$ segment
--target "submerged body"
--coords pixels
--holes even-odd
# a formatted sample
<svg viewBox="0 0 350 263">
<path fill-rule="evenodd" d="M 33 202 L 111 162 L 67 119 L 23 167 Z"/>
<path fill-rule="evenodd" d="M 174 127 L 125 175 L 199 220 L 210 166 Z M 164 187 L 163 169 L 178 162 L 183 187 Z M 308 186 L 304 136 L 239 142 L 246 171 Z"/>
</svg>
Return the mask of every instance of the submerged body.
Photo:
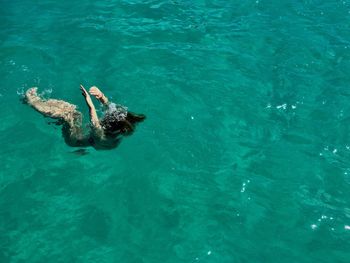
<svg viewBox="0 0 350 263">
<path fill-rule="evenodd" d="M 61 120 L 63 125 L 62 132 L 65 141 L 69 146 L 76 147 L 86 147 L 91 146 L 97 149 L 114 149 L 119 143 L 122 135 L 128 135 L 132 133 L 136 123 L 144 120 L 145 116 L 141 114 L 140 115 L 128 112 L 126 107 L 110 103 L 105 95 L 96 87 L 90 88 L 90 94 L 96 97 L 104 106 L 106 110 L 103 118 L 99 119 L 97 115 L 96 110 L 89 94 L 82 85 L 81 90 L 89 109 L 91 128 L 88 133 L 85 133 L 82 124 L 82 114 L 78 111 L 76 106 L 62 100 L 50 99 L 46 100 L 37 94 L 37 88 L 30 88 L 25 94 L 28 104 L 45 116 L 48 117 Z"/>
</svg>

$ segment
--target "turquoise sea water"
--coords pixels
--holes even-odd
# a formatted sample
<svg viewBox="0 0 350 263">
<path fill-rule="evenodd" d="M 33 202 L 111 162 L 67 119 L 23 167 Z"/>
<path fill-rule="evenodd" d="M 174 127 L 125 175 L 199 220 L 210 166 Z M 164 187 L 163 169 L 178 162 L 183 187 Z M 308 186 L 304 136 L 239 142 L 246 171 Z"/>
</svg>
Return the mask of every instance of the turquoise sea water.
<svg viewBox="0 0 350 263">
<path fill-rule="evenodd" d="M 0 0 L 0 117 L 0 262 L 131 262 L 135 263 L 180 262 L 345 262 L 350 261 L 350 1 L 276 1 L 181 1 L 126 1 L 58 1 Z M 126 105 L 133 111 L 147 114 L 147 120 L 138 126 L 134 135 L 124 139 L 118 148 L 110 151 L 99 151 L 89 148 L 85 156 L 71 152 L 77 149 L 66 146 L 62 138 L 60 128 L 20 101 L 23 91 L 35 85 L 48 97 L 63 99 L 78 105 L 86 117 L 88 113 L 79 89 L 80 82 L 86 86 L 97 85 L 114 101 Z"/>
</svg>

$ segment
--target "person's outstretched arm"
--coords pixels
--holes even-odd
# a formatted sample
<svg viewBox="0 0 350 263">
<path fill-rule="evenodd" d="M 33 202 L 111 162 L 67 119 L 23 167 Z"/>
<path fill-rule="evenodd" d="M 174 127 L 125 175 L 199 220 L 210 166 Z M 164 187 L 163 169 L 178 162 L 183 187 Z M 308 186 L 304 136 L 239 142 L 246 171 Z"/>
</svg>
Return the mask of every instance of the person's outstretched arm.
<svg viewBox="0 0 350 263">
<path fill-rule="evenodd" d="M 108 103 L 108 99 L 100 90 L 100 89 L 95 86 L 92 86 L 89 91 L 90 94 L 94 96 L 95 96 L 95 98 L 99 100 L 103 105 L 107 105 Z"/>
<path fill-rule="evenodd" d="M 88 92 L 86 90 L 81 84 L 80 87 L 80 88 L 87 104 L 89 109 L 90 119 L 91 123 L 95 129 L 96 130 L 103 133 L 103 130 L 99 121 L 98 118 L 95 107 Z"/>
</svg>

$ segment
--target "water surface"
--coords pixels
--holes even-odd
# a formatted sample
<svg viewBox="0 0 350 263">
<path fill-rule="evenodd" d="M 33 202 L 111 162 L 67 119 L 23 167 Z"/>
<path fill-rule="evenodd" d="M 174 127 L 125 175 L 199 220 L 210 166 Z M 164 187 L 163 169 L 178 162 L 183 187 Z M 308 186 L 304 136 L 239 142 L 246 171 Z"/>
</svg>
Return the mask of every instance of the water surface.
<svg viewBox="0 0 350 263">
<path fill-rule="evenodd" d="M 349 262 L 350 214 L 350 102 L 350 1 L 163 1 L 58 1 L 0 0 L 0 105 L 1 109 L 0 144 L 0 262 L 229 262 Z M 146 114 L 147 120 L 139 125 L 134 135 L 124 139 L 117 149 L 110 151 L 87 150 L 88 154 L 71 153 L 76 150 L 65 145 L 59 128 L 20 101 L 21 95 L 28 87 L 37 86 L 48 97 L 63 99 L 78 105 L 86 117 L 88 113 L 79 89 L 80 82 L 86 86 L 97 85 L 115 102 L 127 105 L 130 110 Z"/>
</svg>

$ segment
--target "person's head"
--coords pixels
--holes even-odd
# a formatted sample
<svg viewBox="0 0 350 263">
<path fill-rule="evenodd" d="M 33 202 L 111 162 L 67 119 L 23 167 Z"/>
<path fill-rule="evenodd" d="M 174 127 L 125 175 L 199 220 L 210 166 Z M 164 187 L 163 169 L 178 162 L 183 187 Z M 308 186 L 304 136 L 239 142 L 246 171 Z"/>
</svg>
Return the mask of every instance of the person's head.
<svg viewBox="0 0 350 263">
<path fill-rule="evenodd" d="M 134 127 L 137 122 L 139 122 L 143 121 L 146 117 L 145 115 L 141 114 L 136 114 L 129 112 L 127 112 L 127 114 L 125 118 L 121 119 L 115 118 L 116 117 L 112 114 L 107 113 L 103 119 L 102 118 L 101 124 L 106 134 L 111 136 L 121 134 L 126 135 L 130 135 L 134 131 Z"/>
</svg>

